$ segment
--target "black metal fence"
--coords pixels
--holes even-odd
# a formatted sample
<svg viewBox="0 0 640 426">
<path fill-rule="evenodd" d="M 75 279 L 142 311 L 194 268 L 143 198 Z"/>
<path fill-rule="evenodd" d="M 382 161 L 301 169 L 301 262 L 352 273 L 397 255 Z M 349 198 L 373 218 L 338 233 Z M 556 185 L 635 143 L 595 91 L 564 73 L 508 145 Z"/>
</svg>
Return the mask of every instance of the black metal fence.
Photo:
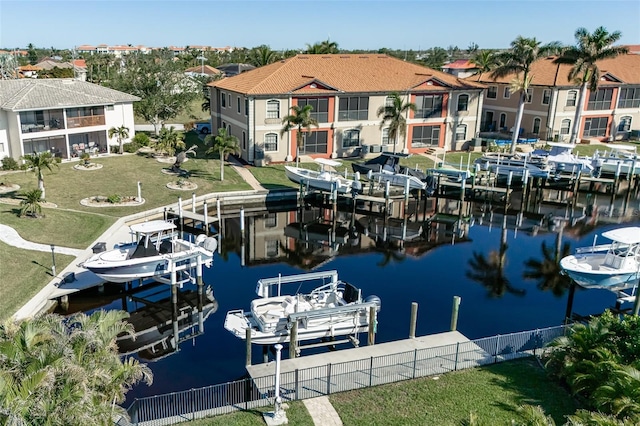
<svg viewBox="0 0 640 426">
<path fill-rule="evenodd" d="M 551 341 L 565 333 L 565 325 L 497 336 L 444 346 L 391 354 L 285 372 L 281 374 L 280 391 L 283 400 L 297 400 L 428 376 L 530 356 L 536 356 Z M 122 419 L 118 425 L 145 425 L 154 426 L 171 425 L 184 421 L 259 407 L 271 404 L 275 393 L 275 376 L 267 376 L 259 378 L 245 379 L 201 388 L 144 398 L 136 399 L 127 410 L 131 422 Z"/>
</svg>

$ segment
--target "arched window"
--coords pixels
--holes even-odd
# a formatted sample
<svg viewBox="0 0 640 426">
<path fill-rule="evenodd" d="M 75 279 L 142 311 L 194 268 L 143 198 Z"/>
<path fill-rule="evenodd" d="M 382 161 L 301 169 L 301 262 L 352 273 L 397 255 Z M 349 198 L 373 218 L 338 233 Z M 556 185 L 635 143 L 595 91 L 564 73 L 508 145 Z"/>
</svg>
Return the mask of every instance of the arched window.
<svg viewBox="0 0 640 426">
<path fill-rule="evenodd" d="M 342 147 L 345 148 L 356 147 L 360 146 L 359 130 L 347 130 L 343 132 L 342 143 Z"/>
<path fill-rule="evenodd" d="M 570 90 L 567 95 L 566 106 L 576 106 L 577 92 L 576 90 Z"/>
<path fill-rule="evenodd" d="M 536 135 L 540 133 L 541 119 L 537 117 L 535 117 L 533 123 L 533 128 L 532 133 Z"/>
<path fill-rule="evenodd" d="M 468 109 L 469 95 L 465 94 L 459 94 L 458 97 L 457 111 L 467 111 Z"/>
<path fill-rule="evenodd" d="M 466 139 L 467 125 L 465 124 L 461 124 L 456 127 L 455 137 L 455 141 L 465 141 Z"/>
<path fill-rule="evenodd" d="M 277 151 L 278 149 L 278 135 L 275 133 L 269 133 L 264 135 L 264 150 L 265 152 L 270 151 Z"/>
<path fill-rule="evenodd" d="M 570 131 L 571 124 L 571 120 L 569 119 L 563 119 L 561 123 L 560 134 L 563 135 L 568 135 Z"/>
<path fill-rule="evenodd" d="M 627 132 L 629 131 L 631 127 L 632 117 L 630 116 L 623 116 L 620 120 L 618 127 L 618 131 L 621 132 Z"/>
<path fill-rule="evenodd" d="M 270 100 L 268 101 L 267 102 L 267 114 L 266 118 L 271 119 L 276 119 L 280 118 L 280 102 L 277 100 Z"/>
</svg>

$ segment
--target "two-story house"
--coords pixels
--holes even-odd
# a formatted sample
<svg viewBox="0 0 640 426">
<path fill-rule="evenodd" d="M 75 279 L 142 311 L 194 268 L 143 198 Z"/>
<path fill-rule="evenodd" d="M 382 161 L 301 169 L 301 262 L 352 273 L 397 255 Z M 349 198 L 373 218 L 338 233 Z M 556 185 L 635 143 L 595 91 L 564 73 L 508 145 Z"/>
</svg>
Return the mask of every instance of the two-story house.
<svg viewBox="0 0 640 426">
<path fill-rule="evenodd" d="M 63 159 L 70 159 L 86 152 L 93 154 L 109 152 L 109 147 L 118 145 L 116 138 L 108 138 L 109 128 L 124 126 L 128 128 L 130 137 L 135 136 L 134 125 L 133 102 L 138 101 L 138 97 L 87 82 L 70 79 L 21 79 L 19 80 L 0 80 L 0 160 L 8 156 L 17 160 L 24 154 L 47 151 Z"/>
<path fill-rule="evenodd" d="M 640 55 L 627 54 L 611 59 L 602 60 L 597 63 L 600 71 L 600 79 L 597 91 L 588 91 L 588 95 L 584 101 L 584 109 L 578 129 L 579 137 L 585 139 L 595 138 L 602 141 L 628 138 L 633 128 L 640 129 Z M 579 83 L 569 80 L 568 76 L 571 66 L 558 64 L 554 61 L 555 56 L 537 60 L 531 67 L 532 82 L 528 93 L 521 125 L 521 131 L 524 136 L 532 136 L 549 140 L 568 141 L 573 127 L 580 88 Z M 469 77 L 467 81 L 478 81 L 488 85 L 484 98 L 481 131 L 497 131 L 510 132 L 514 126 L 518 104 L 518 96 L 511 94 L 510 83 L 516 76 L 512 75 L 493 80 L 489 72 L 480 75 Z"/>
<path fill-rule="evenodd" d="M 299 55 L 231 77 L 210 83 L 211 115 L 214 129 L 225 128 L 240 141 L 241 157 L 251 163 L 262 154 L 272 161 L 291 161 L 296 155 L 296 129 L 281 135 L 283 118 L 290 114 L 292 106 L 312 105 L 312 117 L 320 124 L 309 133 L 305 133 L 300 153 L 315 158 L 335 158 L 351 156 L 366 145 L 370 152 L 391 151 L 410 153 L 423 152 L 430 148 L 458 149 L 474 137 L 479 130 L 484 85 L 459 79 L 455 76 L 380 54 Z M 389 101 L 389 93 L 398 92 L 406 102 L 415 103 L 417 111 L 407 113 L 407 135 L 397 141 L 389 139 L 388 126 L 382 126 L 377 111 Z"/>
</svg>

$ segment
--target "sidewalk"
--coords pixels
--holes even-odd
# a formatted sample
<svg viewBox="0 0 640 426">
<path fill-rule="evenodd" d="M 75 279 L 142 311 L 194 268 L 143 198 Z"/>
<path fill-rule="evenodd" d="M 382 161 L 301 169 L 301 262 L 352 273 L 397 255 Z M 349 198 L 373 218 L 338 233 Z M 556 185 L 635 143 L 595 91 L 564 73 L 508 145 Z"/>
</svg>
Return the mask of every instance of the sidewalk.
<svg viewBox="0 0 640 426">
<path fill-rule="evenodd" d="M 228 161 L 234 169 L 254 190 L 262 191 L 266 190 L 258 181 L 253 175 L 235 156 L 229 155 Z"/>
</svg>

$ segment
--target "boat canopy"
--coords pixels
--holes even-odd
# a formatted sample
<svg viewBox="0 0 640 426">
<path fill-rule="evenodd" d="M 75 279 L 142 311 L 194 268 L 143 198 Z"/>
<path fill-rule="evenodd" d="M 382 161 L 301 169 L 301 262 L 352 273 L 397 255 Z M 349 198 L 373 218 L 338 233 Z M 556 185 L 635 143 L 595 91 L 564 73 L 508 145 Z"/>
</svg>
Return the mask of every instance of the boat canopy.
<svg viewBox="0 0 640 426">
<path fill-rule="evenodd" d="M 333 160 L 321 158 L 316 158 L 318 159 L 314 159 L 314 161 L 322 165 L 336 167 L 341 165 L 343 163 Z"/>
<path fill-rule="evenodd" d="M 553 142 L 546 142 L 546 146 L 547 145 L 551 147 L 563 148 L 570 149 L 574 149 L 576 146 L 576 144 L 569 143 Z"/>
<path fill-rule="evenodd" d="M 617 242 L 624 244 L 640 244 L 640 227 L 625 227 L 623 228 L 619 228 L 608 231 L 602 233 L 602 236 L 611 240 Z"/>
<path fill-rule="evenodd" d="M 625 151 L 630 152 L 635 152 L 636 150 L 635 146 L 631 145 L 617 144 L 607 144 L 606 147 L 607 148 L 611 150 Z"/>
<path fill-rule="evenodd" d="M 158 233 L 162 231 L 166 231 L 173 230 L 177 228 L 175 224 L 162 220 L 154 220 L 136 224 L 130 226 L 131 231 L 136 233 L 145 234 L 153 234 Z"/>
</svg>

